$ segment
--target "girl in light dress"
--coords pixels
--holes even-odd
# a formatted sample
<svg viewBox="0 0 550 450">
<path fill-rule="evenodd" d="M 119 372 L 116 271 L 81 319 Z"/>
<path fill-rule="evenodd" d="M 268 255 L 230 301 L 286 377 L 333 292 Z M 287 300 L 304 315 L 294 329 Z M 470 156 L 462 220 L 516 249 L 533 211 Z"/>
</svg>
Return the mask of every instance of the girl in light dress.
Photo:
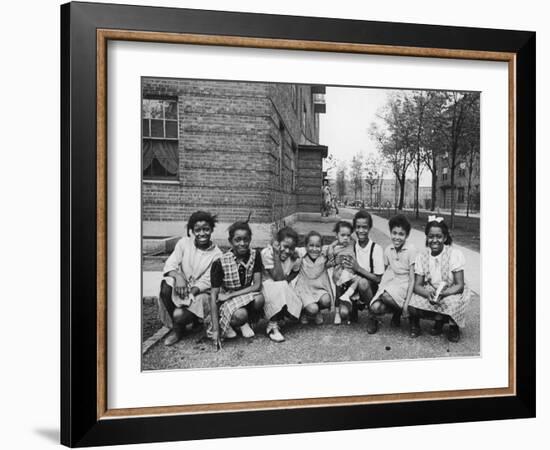
<svg viewBox="0 0 550 450">
<path fill-rule="evenodd" d="M 407 241 L 412 227 L 404 215 L 397 215 L 390 219 L 389 224 L 391 243 L 384 251 L 384 263 L 386 268 L 377 291 L 371 301 L 369 308 L 369 315 L 367 319 L 367 331 L 370 335 L 378 331 L 378 321 L 376 316 L 385 314 L 389 312 L 393 313 L 391 321 L 391 327 L 400 327 L 401 316 L 404 311 L 407 316 L 407 307 L 413 293 L 414 279 L 414 267 L 416 255 L 416 248 Z"/>
<path fill-rule="evenodd" d="M 162 323 L 172 331 L 163 342 L 168 346 L 176 344 L 181 338 L 187 324 L 206 319 L 209 312 L 209 301 L 211 284 L 210 277 L 210 271 L 212 263 L 221 256 L 222 252 L 210 239 L 216 223 L 216 217 L 206 211 L 196 211 L 189 218 L 187 225 L 187 236 L 179 240 L 164 266 L 159 298 L 159 317 Z"/>
<path fill-rule="evenodd" d="M 465 283 L 464 276 L 465 259 L 463 253 L 452 245 L 452 239 L 446 224 L 441 217 L 430 216 L 425 228 L 426 242 L 426 248 L 417 255 L 415 263 L 415 273 L 414 294 L 411 299 L 408 308 L 411 319 L 410 337 L 416 337 L 421 334 L 419 319 L 423 318 L 433 320 L 434 324 L 430 331 L 431 335 L 442 335 L 444 323 L 449 323 L 447 338 L 450 342 L 458 342 L 460 338 L 460 330 L 465 324 L 465 314 L 470 298 L 470 291 Z"/>
<path fill-rule="evenodd" d="M 261 251 L 263 270 L 262 292 L 265 299 L 264 310 L 265 317 L 268 321 L 266 329 L 266 333 L 273 342 L 282 342 L 286 339 L 281 332 L 279 324 L 284 318 L 289 316 L 295 319 L 299 319 L 302 308 L 302 302 L 289 283 L 297 276 L 300 268 L 300 259 L 295 252 L 298 236 L 296 232 L 290 227 L 286 227 L 279 230 L 275 240 L 272 244 Z"/>
<path fill-rule="evenodd" d="M 300 269 L 295 284 L 295 291 L 302 303 L 303 308 L 300 320 L 302 324 L 307 324 L 310 319 L 314 319 L 315 324 L 319 325 L 323 323 L 322 309 L 330 308 L 333 298 L 332 289 L 326 266 L 327 260 L 326 254 L 323 252 L 322 237 L 317 231 L 312 231 L 306 236 L 305 243 L 305 248 L 297 248 L 297 253 L 301 258 Z"/>
</svg>

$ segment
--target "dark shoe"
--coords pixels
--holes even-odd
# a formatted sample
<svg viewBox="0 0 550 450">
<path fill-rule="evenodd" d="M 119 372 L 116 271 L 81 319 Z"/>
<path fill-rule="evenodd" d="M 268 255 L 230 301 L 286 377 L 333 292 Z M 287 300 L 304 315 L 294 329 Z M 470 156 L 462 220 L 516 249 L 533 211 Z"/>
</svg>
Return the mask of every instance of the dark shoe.
<svg viewBox="0 0 550 450">
<path fill-rule="evenodd" d="M 420 320 L 411 318 L 410 321 L 410 336 L 411 338 L 415 338 L 421 335 L 421 330 L 419 321 Z"/>
<path fill-rule="evenodd" d="M 449 341 L 455 343 L 459 341 L 460 339 L 460 331 L 458 326 L 456 325 L 449 325 L 448 336 L 447 336 Z"/>
<path fill-rule="evenodd" d="M 371 316 L 370 316 L 368 317 L 367 318 L 367 333 L 370 334 L 375 334 L 378 330 L 378 322 L 376 318 Z"/>
<path fill-rule="evenodd" d="M 444 321 L 442 320 L 436 320 L 434 323 L 433 327 L 429 330 L 430 335 L 435 336 L 441 335 L 443 331 Z"/>
<path fill-rule="evenodd" d="M 395 312 L 392 317 L 390 324 L 391 327 L 395 328 L 399 328 L 401 324 L 401 311 L 397 312 Z"/>
</svg>

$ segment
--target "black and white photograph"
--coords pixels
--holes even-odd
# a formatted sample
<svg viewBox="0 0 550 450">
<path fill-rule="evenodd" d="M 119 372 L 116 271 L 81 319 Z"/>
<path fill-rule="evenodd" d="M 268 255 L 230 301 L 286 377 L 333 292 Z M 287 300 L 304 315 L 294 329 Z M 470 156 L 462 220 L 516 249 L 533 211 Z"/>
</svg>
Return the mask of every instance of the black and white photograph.
<svg viewBox="0 0 550 450">
<path fill-rule="evenodd" d="M 468 357 L 480 356 L 480 92 L 193 79 L 182 79 L 142 76 L 141 172 L 142 262 L 142 370 L 192 369 Z"/>
</svg>

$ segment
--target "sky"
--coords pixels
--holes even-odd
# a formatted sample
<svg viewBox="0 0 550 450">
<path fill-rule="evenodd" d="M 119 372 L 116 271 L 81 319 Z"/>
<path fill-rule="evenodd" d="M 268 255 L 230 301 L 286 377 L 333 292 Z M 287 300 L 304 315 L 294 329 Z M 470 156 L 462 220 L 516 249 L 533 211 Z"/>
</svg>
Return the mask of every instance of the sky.
<svg viewBox="0 0 550 450">
<path fill-rule="evenodd" d="M 385 104 L 388 96 L 397 91 L 385 89 L 349 87 L 333 87 L 327 86 L 325 98 L 326 104 L 326 114 L 320 114 L 320 144 L 328 146 L 329 152 L 339 161 L 343 160 L 349 162 L 355 154 L 362 152 L 365 157 L 370 153 L 377 153 L 376 143 L 369 135 L 369 129 L 372 122 L 383 123 L 376 115 Z M 420 185 L 426 186 L 431 184 L 431 177 L 426 169 L 420 178 Z M 333 178 L 335 175 L 332 170 L 329 174 L 329 178 Z M 394 176 L 388 173 L 388 177 Z"/>
</svg>

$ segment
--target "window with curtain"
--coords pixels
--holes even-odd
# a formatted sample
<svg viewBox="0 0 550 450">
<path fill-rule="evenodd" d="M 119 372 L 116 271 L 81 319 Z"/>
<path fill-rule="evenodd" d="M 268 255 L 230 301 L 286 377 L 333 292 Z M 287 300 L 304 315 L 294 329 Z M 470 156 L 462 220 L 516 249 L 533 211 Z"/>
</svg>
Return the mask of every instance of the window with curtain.
<svg viewBox="0 0 550 450">
<path fill-rule="evenodd" d="M 178 150 L 178 122 L 177 99 L 143 99 L 142 104 L 142 142 L 143 176 L 146 179 L 177 179 L 179 161 Z"/>
</svg>

